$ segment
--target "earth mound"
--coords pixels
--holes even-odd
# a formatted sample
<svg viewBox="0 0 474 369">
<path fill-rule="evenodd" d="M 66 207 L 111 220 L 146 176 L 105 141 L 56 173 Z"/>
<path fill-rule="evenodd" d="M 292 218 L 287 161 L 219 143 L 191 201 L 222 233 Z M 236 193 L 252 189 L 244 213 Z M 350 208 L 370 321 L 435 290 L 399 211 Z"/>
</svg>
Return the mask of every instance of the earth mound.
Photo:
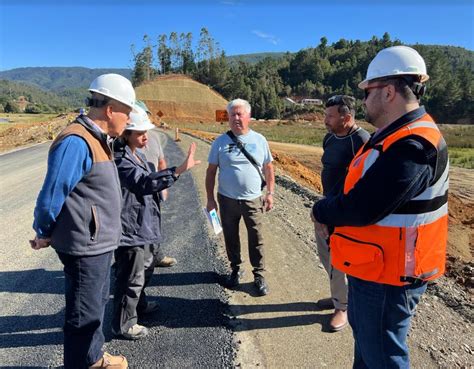
<svg viewBox="0 0 474 369">
<path fill-rule="evenodd" d="M 182 75 L 165 75 L 160 76 L 137 87 L 136 90 L 137 98 L 144 101 L 151 112 L 154 119 L 155 123 L 160 121 L 160 114 L 163 120 L 183 120 L 193 122 L 211 122 L 215 121 L 215 111 L 225 109 L 228 101 L 219 94 L 207 86 L 195 81 L 189 77 Z"/>
</svg>

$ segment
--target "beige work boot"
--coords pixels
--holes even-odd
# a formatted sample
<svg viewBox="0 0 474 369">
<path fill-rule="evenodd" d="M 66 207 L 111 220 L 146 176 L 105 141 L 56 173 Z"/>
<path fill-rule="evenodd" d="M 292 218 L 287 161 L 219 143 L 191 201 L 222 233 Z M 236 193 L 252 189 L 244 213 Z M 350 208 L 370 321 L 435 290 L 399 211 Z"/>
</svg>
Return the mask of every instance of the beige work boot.
<svg viewBox="0 0 474 369">
<path fill-rule="evenodd" d="M 332 332 L 336 332 L 341 330 L 346 327 L 348 323 L 347 312 L 346 310 L 336 309 L 332 316 L 329 325 L 329 330 Z"/>
<path fill-rule="evenodd" d="M 127 360 L 124 356 L 120 355 L 115 356 L 110 354 L 106 352 L 104 352 L 103 357 L 91 366 L 90 365 L 89 369 L 99 369 L 103 368 L 114 369 L 126 369 L 128 368 L 128 364 Z"/>
<path fill-rule="evenodd" d="M 156 267 L 171 267 L 177 264 L 177 260 L 176 259 L 171 257 L 166 256 L 156 264 Z"/>
</svg>

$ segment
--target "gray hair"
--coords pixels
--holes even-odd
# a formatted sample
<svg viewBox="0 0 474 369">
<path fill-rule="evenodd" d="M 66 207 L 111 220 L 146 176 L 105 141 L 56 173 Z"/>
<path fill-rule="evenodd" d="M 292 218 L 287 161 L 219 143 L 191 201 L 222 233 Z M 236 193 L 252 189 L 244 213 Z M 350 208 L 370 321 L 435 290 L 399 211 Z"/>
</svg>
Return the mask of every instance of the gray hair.
<svg viewBox="0 0 474 369">
<path fill-rule="evenodd" d="M 248 101 L 241 99 L 235 99 L 231 101 L 230 101 L 227 106 L 227 111 L 230 115 L 232 108 L 239 106 L 244 108 L 247 113 L 250 114 L 251 112 L 251 107 Z"/>
</svg>

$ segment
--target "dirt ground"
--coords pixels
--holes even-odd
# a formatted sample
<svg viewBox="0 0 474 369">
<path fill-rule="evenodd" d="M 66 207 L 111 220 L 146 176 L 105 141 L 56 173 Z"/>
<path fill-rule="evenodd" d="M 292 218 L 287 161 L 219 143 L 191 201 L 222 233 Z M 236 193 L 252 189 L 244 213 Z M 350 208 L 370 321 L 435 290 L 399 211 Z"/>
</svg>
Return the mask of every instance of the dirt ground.
<svg viewBox="0 0 474 369">
<path fill-rule="evenodd" d="M 53 139 L 66 125 L 74 120 L 76 114 L 61 114 L 49 121 L 29 124 L 30 123 L 18 123 L 10 126 L 4 125 L 0 131 L 0 153 L 10 151 L 16 148 L 24 146 L 38 143 Z"/>
</svg>

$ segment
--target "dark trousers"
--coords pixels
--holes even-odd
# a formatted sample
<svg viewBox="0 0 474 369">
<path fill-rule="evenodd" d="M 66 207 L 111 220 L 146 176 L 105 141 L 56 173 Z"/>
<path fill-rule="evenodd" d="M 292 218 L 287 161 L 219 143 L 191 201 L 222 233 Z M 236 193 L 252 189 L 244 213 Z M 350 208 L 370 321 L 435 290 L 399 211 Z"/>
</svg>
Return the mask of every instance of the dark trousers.
<svg viewBox="0 0 474 369">
<path fill-rule="evenodd" d="M 392 368 L 410 368 L 409 353 L 406 340 L 411 320 L 416 307 L 427 287 L 426 282 L 418 285 L 395 286 L 371 282 L 348 276 L 349 286 L 349 296 L 348 314 L 349 322 L 352 328 L 355 342 L 353 369 Z"/>
<path fill-rule="evenodd" d="M 253 268 L 253 272 L 255 276 L 262 276 L 264 270 L 264 261 L 262 229 L 263 206 L 260 198 L 251 201 L 245 200 L 237 200 L 226 197 L 218 193 L 218 199 L 227 255 L 231 265 L 232 270 L 239 270 L 242 263 L 241 252 L 241 247 L 239 231 L 239 227 L 240 219 L 243 217 L 247 229 L 248 241 L 248 248 L 250 261 Z"/>
<path fill-rule="evenodd" d="M 119 247 L 115 252 L 115 278 L 116 276 L 114 291 L 114 310 L 112 322 L 112 327 L 115 332 L 120 333 L 126 333 L 133 325 L 137 324 L 138 318 L 138 313 L 146 308 L 147 303 L 146 298 L 145 288 L 151 280 L 156 262 L 156 255 L 160 253 L 159 243 L 154 245 L 138 246 L 129 247 L 125 246 Z"/>
<path fill-rule="evenodd" d="M 144 246 L 144 266 L 145 280 L 144 284 L 139 300 L 137 308 L 138 311 L 145 309 L 147 304 L 146 291 L 145 289 L 149 284 L 153 275 L 157 263 L 161 261 L 165 256 L 161 245 L 157 243 L 158 244 L 149 244 Z"/>
<path fill-rule="evenodd" d="M 102 328 L 105 307 L 109 298 L 110 268 L 112 252 L 94 256 L 75 256 L 57 252 L 59 258 L 64 265 L 65 281 L 65 294 L 66 304 L 64 334 L 64 369 L 75 368 L 73 369 L 87 368 L 100 359 L 103 355 L 102 347 L 104 342 L 104 336 Z"/>
</svg>

